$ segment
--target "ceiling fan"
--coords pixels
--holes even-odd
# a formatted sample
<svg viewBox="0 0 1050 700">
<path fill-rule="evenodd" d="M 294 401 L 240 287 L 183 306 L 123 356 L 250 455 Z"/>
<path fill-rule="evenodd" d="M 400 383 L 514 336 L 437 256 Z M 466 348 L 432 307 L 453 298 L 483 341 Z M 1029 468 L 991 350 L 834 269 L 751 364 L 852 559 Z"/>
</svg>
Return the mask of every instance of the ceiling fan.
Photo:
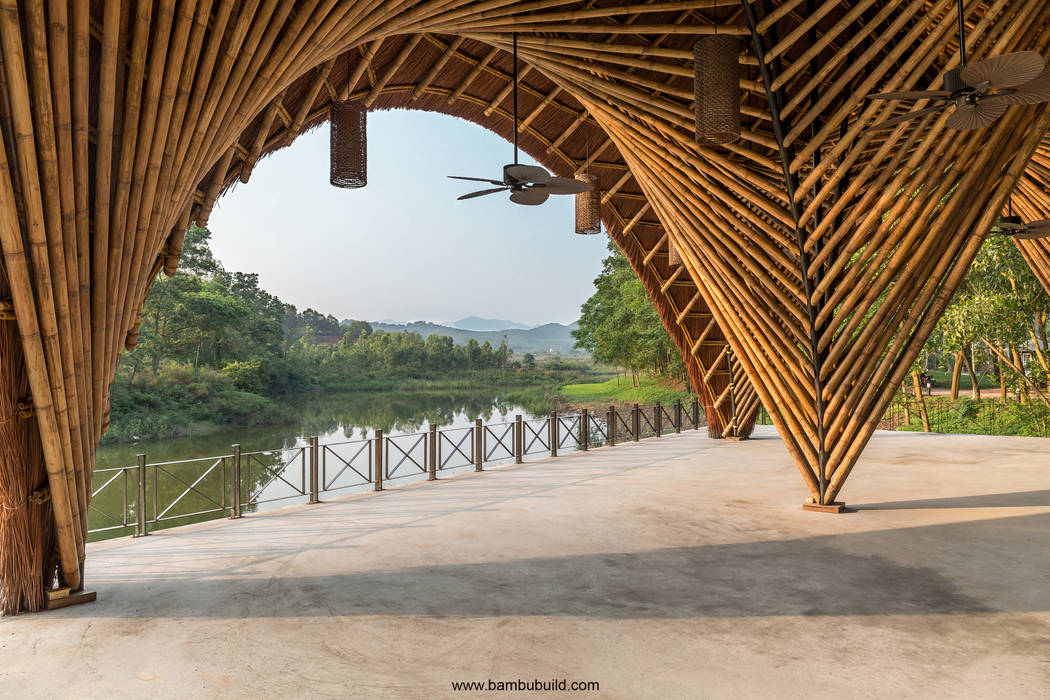
<svg viewBox="0 0 1050 700">
<path fill-rule="evenodd" d="M 1050 101 L 1050 71 L 1039 53 L 1032 51 L 1018 52 L 990 58 L 970 65 L 966 64 L 965 29 L 962 0 L 957 0 L 961 65 L 943 74 L 942 90 L 892 92 L 868 95 L 868 99 L 891 100 L 928 100 L 935 103 L 928 107 L 903 114 L 869 127 L 866 131 L 877 131 L 955 106 L 955 110 L 945 122 L 947 127 L 958 130 L 971 130 L 985 127 L 1000 118 L 1011 105 L 1035 104 Z"/>
<path fill-rule="evenodd" d="M 517 34 L 513 35 L 513 127 L 514 163 L 503 166 L 503 180 L 457 176 L 447 176 L 453 179 L 484 182 L 498 186 L 466 194 L 456 199 L 463 200 L 500 192 L 510 191 L 510 201 L 523 205 L 542 205 L 550 195 L 576 194 L 591 190 L 592 186 L 588 183 L 572 178 L 556 177 L 542 167 L 518 164 L 518 102 L 517 95 L 518 79 L 517 56 Z"/>
<path fill-rule="evenodd" d="M 993 232 L 1009 236 L 1016 239 L 1028 240 L 1045 238 L 1050 237 L 1050 220 L 1044 220 L 1025 223 L 1020 216 L 1011 215 L 1002 217 L 997 221 L 993 228 Z"/>
<path fill-rule="evenodd" d="M 1026 223 L 1023 218 L 1014 214 L 1012 196 L 1008 203 L 1007 215 L 999 218 L 993 225 L 990 233 L 1022 240 L 1040 239 L 1050 237 L 1050 220 L 1035 221 Z"/>
</svg>

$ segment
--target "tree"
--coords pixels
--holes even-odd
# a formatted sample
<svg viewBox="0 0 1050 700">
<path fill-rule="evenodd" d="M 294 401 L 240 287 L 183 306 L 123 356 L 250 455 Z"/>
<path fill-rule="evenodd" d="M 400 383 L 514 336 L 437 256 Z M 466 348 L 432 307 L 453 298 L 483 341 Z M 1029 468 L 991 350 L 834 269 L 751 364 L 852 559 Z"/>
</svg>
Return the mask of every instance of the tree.
<svg viewBox="0 0 1050 700">
<path fill-rule="evenodd" d="M 353 342 L 364 336 L 371 334 L 373 329 L 367 322 L 359 320 L 353 320 L 344 327 L 343 338 Z"/>
<path fill-rule="evenodd" d="M 466 354 L 467 366 L 473 369 L 479 367 L 482 353 L 481 348 L 476 339 L 472 338 L 468 338 L 465 348 Z"/>
<path fill-rule="evenodd" d="M 1048 373 L 1047 358 L 1046 323 L 1050 300 L 1012 240 L 1001 236 L 991 236 L 984 243 L 971 269 L 938 326 L 943 342 L 943 349 L 956 355 L 968 368 L 975 386 L 973 396 L 979 398 L 977 368 L 985 362 L 993 363 L 1000 382 L 1000 397 L 1005 400 L 1009 388 L 1025 393 L 1032 389 L 1039 393 Z M 1021 351 L 1027 346 L 1031 347 L 1038 361 L 1033 366 L 1025 368 Z"/>
<path fill-rule="evenodd" d="M 573 331 L 577 347 L 589 350 L 598 361 L 630 369 L 635 385 L 638 373 L 643 370 L 662 373 L 669 376 L 684 377 L 684 366 L 641 282 L 631 268 L 629 262 L 610 240 L 609 249 L 611 253 L 603 262 L 603 269 L 595 281 L 595 292 L 582 306 L 578 329 Z"/>
</svg>

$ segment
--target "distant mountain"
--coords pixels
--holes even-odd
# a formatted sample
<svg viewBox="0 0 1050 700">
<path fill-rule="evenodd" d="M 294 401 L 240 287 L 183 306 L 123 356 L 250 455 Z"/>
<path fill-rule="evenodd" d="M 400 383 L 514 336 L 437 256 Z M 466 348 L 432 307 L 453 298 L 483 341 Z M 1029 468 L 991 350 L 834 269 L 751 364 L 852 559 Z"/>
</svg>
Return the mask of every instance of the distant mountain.
<svg viewBox="0 0 1050 700">
<path fill-rule="evenodd" d="M 531 327 L 514 321 L 489 319 L 473 316 L 472 316 L 447 324 L 454 328 L 473 331 L 495 331 L 511 329 L 518 329 L 527 330 Z"/>
<path fill-rule="evenodd" d="M 422 321 L 403 324 L 393 324 L 381 322 L 369 322 L 373 329 L 389 332 L 398 332 L 409 331 L 418 333 L 424 337 L 434 334 L 452 337 L 456 344 L 465 344 L 469 338 L 474 338 L 479 344 L 488 341 L 496 348 L 505 336 L 508 346 L 515 352 L 547 353 L 551 350 L 563 354 L 584 354 L 582 350 L 573 348 L 575 340 L 571 335 L 577 324 L 566 325 L 555 323 L 546 324 L 531 329 L 513 328 L 485 331 L 468 330 Z M 342 325 L 347 325 L 352 321 L 344 320 Z"/>
</svg>

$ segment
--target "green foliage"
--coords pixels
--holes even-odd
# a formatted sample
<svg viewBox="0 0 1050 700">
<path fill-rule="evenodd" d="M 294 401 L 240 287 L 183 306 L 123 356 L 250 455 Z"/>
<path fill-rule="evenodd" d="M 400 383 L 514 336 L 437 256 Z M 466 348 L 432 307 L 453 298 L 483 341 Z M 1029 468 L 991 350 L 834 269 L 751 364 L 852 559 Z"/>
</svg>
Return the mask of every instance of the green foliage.
<svg viewBox="0 0 1050 700">
<path fill-rule="evenodd" d="M 191 365 L 166 362 L 156 371 L 142 377 L 133 385 L 116 381 L 111 388 L 111 426 L 105 437 L 106 442 L 172 437 L 201 430 L 203 426 L 219 424 L 249 427 L 273 422 L 282 418 L 282 413 L 272 401 L 262 396 L 238 390 L 230 377 L 209 368 L 194 369 Z"/>
<path fill-rule="evenodd" d="M 997 375 L 1001 372 L 1008 389 L 1022 389 L 1028 383 L 1042 384 L 1046 383 L 1046 373 L 1041 361 L 1027 363 L 1023 375 L 1010 363 L 1002 362 L 1000 355 L 1012 359 L 1014 353 L 1029 349 L 1044 359 L 1048 353 L 1047 340 L 1047 317 L 1050 310 L 1050 299 L 1013 241 L 1005 236 L 990 236 L 983 245 L 971 269 L 927 344 L 930 354 L 942 357 L 942 362 L 959 351 L 964 352 L 964 363 L 971 364 L 980 379 L 980 367 L 991 366 Z"/>
<path fill-rule="evenodd" d="M 604 261 L 602 270 L 595 282 L 595 292 L 582 306 L 578 329 L 573 332 L 577 346 L 590 351 L 596 360 L 629 369 L 634 375 L 645 370 L 684 379 L 685 369 L 679 354 L 662 323 L 640 279 L 635 274 L 623 253 L 610 240 L 609 249 L 611 253 Z"/>
<path fill-rule="evenodd" d="M 937 397 L 926 400 L 931 431 L 941 433 L 1050 437 L 1050 408 L 1039 402 L 1022 403 L 1013 401 L 1005 403 L 984 399 L 963 399 L 951 401 Z M 903 422 L 905 416 L 901 406 L 894 404 L 890 409 L 886 418 L 894 422 L 901 421 L 895 428 L 902 431 L 922 432 L 924 428 L 917 410 L 912 407 L 910 423 Z"/>
</svg>

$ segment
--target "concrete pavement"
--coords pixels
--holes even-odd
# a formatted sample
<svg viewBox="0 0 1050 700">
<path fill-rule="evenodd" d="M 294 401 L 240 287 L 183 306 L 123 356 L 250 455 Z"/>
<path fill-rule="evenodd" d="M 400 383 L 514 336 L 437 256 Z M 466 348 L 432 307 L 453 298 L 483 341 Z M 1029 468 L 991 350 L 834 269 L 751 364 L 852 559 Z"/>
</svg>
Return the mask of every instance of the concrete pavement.
<svg viewBox="0 0 1050 700">
<path fill-rule="evenodd" d="M 5 697 L 558 697 L 558 693 L 453 691 L 453 681 L 561 680 L 599 682 L 600 690 L 564 695 L 617 698 L 774 697 L 1046 697 L 1050 692 L 1050 440 L 877 432 L 841 496 L 859 512 L 837 515 L 802 512 L 804 486 L 785 449 L 769 428 L 760 427 L 756 439 L 741 443 L 708 440 L 703 430 L 316 504 L 162 531 L 142 540 L 122 539 L 88 545 L 87 583 L 100 596 L 96 603 L 0 621 L 0 693 Z"/>
</svg>

